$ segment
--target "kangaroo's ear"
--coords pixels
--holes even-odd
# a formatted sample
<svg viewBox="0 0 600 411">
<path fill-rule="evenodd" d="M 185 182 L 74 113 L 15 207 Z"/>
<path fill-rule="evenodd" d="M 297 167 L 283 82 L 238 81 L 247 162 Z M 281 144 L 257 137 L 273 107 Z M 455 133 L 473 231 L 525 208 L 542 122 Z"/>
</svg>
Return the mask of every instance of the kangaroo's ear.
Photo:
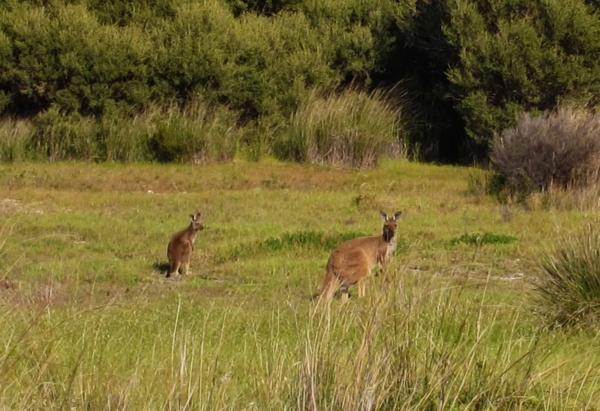
<svg viewBox="0 0 600 411">
<path fill-rule="evenodd" d="M 380 215 L 384 221 L 387 221 L 388 217 L 386 213 L 382 211 L 380 211 Z"/>
<path fill-rule="evenodd" d="M 394 220 L 398 220 L 402 213 L 402 211 L 397 211 L 394 215 Z"/>
<path fill-rule="evenodd" d="M 190 218 L 192 222 L 195 221 L 195 215 L 194 214 L 190 214 Z"/>
</svg>

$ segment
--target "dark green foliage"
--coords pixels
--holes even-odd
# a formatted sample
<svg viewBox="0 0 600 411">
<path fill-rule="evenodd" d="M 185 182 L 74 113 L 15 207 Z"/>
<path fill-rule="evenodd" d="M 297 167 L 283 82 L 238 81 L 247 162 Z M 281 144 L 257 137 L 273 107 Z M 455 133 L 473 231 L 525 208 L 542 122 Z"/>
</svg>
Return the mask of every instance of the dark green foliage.
<svg viewBox="0 0 600 411">
<path fill-rule="evenodd" d="M 479 233 L 469 234 L 465 234 L 459 237 L 452 238 L 450 241 L 451 245 L 463 244 L 474 245 L 493 244 L 491 245 L 506 244 L 510 244 L 517 240 L 516 237 L 508 235 L 496 234 L 488 232 L 482 233 L 484 234 Z"/>
<path fill-rule="evenodd" d="M 68 149 L 58 151 L 55 145 L 62 137 L 51 138 L 49 132 L 41 130 L 32 146 L 42 158 L 53 152 L 53 158 L 75 158 L 88 154 L 98 158 L 174 161 L 195 160 L 195 153 L 206 149 L 194 146 L 197 134 L 192 125 L 161 124 L 155 129 L 134 131 L 119 119 L 134 118 L 158 102 L 171 101 L 183 108 L 198 96 L 209 104 L 229 107 L 235 110 L 238 124 L 256 124 L 256 130 L 272 130 L 267 138 L 251 138 L 252 132 L 247 133 L 255 157 L 267 151 L 287 120 L 314 89 L 329 93 L 350 80 L 368 84 L 371 73 L 378 70 L 384 54 L 391 48 L 393 38 L 389 32 L 394 23 L 394 9 L 400 7 L 389 1 L 373 3 L 356 0 L 338 0 L 323 5 L 307 2 L 244 2 L 250 11 L 265 6 L 264 15 L 241 13 L 236 19 L 229 6 L 217 0 L 203 2 L 138 0 L 128 2 L 113 0 L 108 2 L 48 1 L 11 2 L 0 7 L 0 109 L 5 114 L 29 117 L 52 110 L 47 116 L 87 127 L 81 135 L 97 135 L 86 142 L 75 143 L 72 131 L 53 134 L 66 138 Z M 126 130 L 124 144 L 116 143 L 115 136 L 121 126 Z M 99 130 L 91 131 L 87 124 L 99 125 Z M 227 118 L 226 128 L 232 125 Z"/>
<path fill-rule="evenodd" d="M 0 5 L 0 114 L 29 119 L 53 107 L 66 116 L 78 114 L 104 125 L 113 121 L 107 118 L 117 112 L 133 117 L 157 102 L 173 101 L 183 107 L 199 96 L 208 104 L 225 106 L 236 111 L 238 125 L 254 124 L 257 130 L 269 130 L 268 137 L 256 138 L 249 132 L 250 155 L 255 159 L 285 138 L 290 119 L 314 93 L 331 94 L 350 88 L 371 90 L 391 88 L 398 84 L 408 94 L 403 108 L 402 139 L 409 141 L 413 158 L 469 163 L 486 157 L 493 135 L 514 125 L 518 115 L 526 111 L 534 115 L 566 104 L 596 106 L 600 92 L 600 20 L 597 0 L 441 0 L 374 1 L 358 0 L 209 0 L 200 2 L 192 0 L 7 0 Z M 136 145 L 136 158 L 180 158 L 185 154 L 169 153 L 168 129 L 154 135 L 153 143 L 146 142 L 146 154 Z M 98 149 L 101 157 L 107 128 L 102 128 Z M 116 158 L 132 157 L 119 153 Z"/>
<path fill-rule="evenodd" d="M 459 57 L 454 46 L 450 44 L 443 30 L 449 21 L 448 1 L 414 0 L 411 8 L 407 8 L 401 16 L 397 16 L 396 43 L 384 65 L 386 69 L 380 79 L 388 84 L 400 81 L 408 96 L 407 104 L 404 110 L 407 119 L 406 130 L 411 152 L 411 157 L 427 161 L 458 162 L 472 162 L 476 151 L 467 139 L 464 129 L 464 121 L 455 109 L 459 101 L 447 76 L 447 70 L 458 62 Z"/>
<path fill-rule="evenodd" d="M 591 325 L 596 324 L 600 318 L 600 234 L 597 221 L 586 225 L 579 233 L 559 237 L 556 244 L 552 250 L 543 254 L 533 274 L 536 288 L 537 302 L 539 311 L 551 324 L 566 325 Z"/>
<path fill-rule="evenodd" d="M 269 16 L 280 12 L 283 10 L 295 10 L 302 0 L 226 0 L 226 3 L 230 6 L 233 13 L 237 16 L 246 12 L 254 12 L 262 15 Z"/>
<path fill-rule="evenodd" d="M 597 104 L 600 87 L 600 19 L 593 9 L 580 0 L 545 1 L 513 0 L 488 0 L 484 1 L 462 0 L 450 0 L 448 4 L 449 19 L 444 31 L 449 41 L 457 50 L 459 62 L 447 72 L 455 94 L 460 101 L 457 107 L 466 123 L 466 131 L 472 141 L 485 146 L 491 141 L 493 135 L 515 124 L 517 116 L 525 111 L 533 113 L 553 109 L 560 103 Z"/>
<path fill-rule="evenodd" d="M 125 105 L 130 108 L 141 108 L 153 94 L 148 83 L 148 68 L 144 64 L 152 47 L 141 31 L 134 28 L 119 28 L 102 24 L 82 6 L 72 6 L 41 8 L 22 4 L 0 15 L 0 26 L 4 34 L 0 39 L 0 53 L 13 58 L 3 58 L 0 63 L 0 88 L 6 96 L 11 96 L 6 107 L 11 111 L 22 114 L 34 113 L 47 109 L 54 103 L 60 111 L 88 114 L 101 114 L 109 107 L 116 105 Z"/>
</svg>

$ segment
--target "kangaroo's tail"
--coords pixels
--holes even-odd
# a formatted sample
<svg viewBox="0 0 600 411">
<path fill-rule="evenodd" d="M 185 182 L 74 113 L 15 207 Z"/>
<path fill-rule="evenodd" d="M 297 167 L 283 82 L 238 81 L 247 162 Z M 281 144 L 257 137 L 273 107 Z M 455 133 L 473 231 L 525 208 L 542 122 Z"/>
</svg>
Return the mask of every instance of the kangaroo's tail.
<svg viewBox="0 0 600 411">
<path fill-rule="evenodd" d="M 313 298 L 318 298 L 322 299 L 326 301 L 330 299 L 337 290 L 339 286 L 339 281 L 333 270 L 328 270 L 320 293 L 314 295 Z"/>
</svg>

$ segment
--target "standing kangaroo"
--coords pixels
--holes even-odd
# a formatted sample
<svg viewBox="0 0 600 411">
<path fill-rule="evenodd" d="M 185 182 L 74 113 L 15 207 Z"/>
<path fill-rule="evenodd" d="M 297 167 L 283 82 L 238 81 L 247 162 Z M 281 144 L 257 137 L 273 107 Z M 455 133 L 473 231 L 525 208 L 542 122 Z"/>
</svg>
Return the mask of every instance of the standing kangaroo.
<svg viewBox="0 0 600 411">
<path fill-rule="evenodd" d="M 181 264 L 184 264 L 185 268 L 185 274 L 189 275 L 189 265 L 194 243 L 197 236 L 197 231 L 203 229 L 202 217 L 200 211 L 195 214 L 190 214 L 191 223 L 187 228 L 172 235 L 167 248 L 167 254 L 170 266 L 166 276 L 167 278 L 174 274 L 178 274 Z"/>
<path fill-rule="evenodd" d="M 326 277 L 320 295 L 320 299 L 329 300 L 341 286 L 343 301 L 348 299 L 348 287 L 358 283 L 358 297 L 365 297 L 365 280 L 372 270 L 378 263 L 383 267 L 387 259 L 394 251 L 396 247 L 396 239 L 397 221 L 401 214 L 401 211 L 396 212 L 392 218 L 388 218 L 387 214 L 382 211 L 380 214 L 384 222 L 382 236 L 374 236 L 358 237 L 340 244 L 330 255 L 327 265 Z"/>
</svg>

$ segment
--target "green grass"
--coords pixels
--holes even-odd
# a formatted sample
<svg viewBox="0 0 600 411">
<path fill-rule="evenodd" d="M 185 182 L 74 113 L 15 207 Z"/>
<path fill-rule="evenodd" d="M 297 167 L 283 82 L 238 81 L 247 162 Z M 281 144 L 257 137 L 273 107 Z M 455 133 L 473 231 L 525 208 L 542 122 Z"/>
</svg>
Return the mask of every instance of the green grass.
<svg viewBox="0 0 600 411">
<path fill-rule="evenodd" d="M 575 209 L 529 209 L 497 204 L 490 196 L 468 193 L 468 180 L 478 170 L 387 161 L 367 173 L 268 161 L 202 165 L 32 164 L 0 164 L 0 383 L 0 409 L 213 410 L 593 410 L 600 399 L 597 366 L 600 361 L 598 329 L 546 329 L 537 314 L 530 295 L 534 289 L 527 277 L 529 263 L 560 234 L 576 232 L 595 212 Z M 389 265 L 391 282 L 382 282 L 382 276 L 367 279 L 367 298 L 323 305 L 310 298 L 322 285 L 328 253 L 337 243 L 355 235 L 375 235 L 382 229 L 378 211 L 403 211 L 398 228 L 399 251 Z M 200 209 L 206 226 L 198 235 L 188 277 L 166 280 L 163 272 L 169 235 L 187 225 L 190 212 Z M 493 233 L 495 241 L 463 241 L 447 246 L 467 233 Z"/>
<path fill-rule="evenodd" d="M 486 233 L 469 234 L 465 234 L 459 237 L 455 237 L 449 240 L 451 245 L 455 245 L 461 243 L 469 244 L 473 245 L 490 244 L 508 244 L 512 243 L 517 240 L 514 236 L 494 234 L 495 233 L 484 232 Z"/>
</svg>

